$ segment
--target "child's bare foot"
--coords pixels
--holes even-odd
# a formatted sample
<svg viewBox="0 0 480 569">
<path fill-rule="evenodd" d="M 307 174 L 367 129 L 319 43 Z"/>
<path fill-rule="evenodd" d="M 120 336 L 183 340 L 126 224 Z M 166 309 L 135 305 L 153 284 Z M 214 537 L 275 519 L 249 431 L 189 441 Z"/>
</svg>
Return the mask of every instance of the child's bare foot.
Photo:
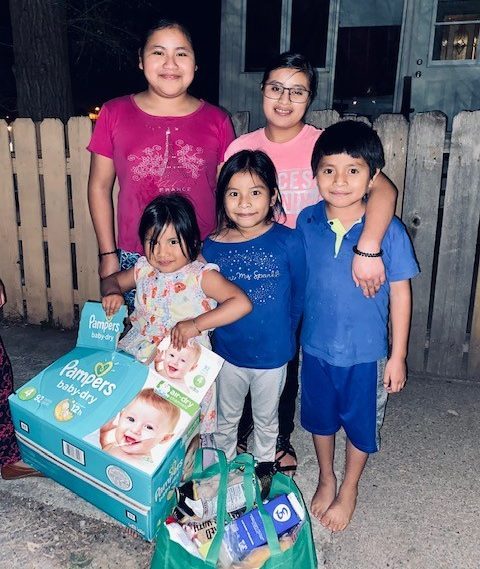
<svg viewBox="0 0 480 569">
<path fill-rule="evenodd" d="M 338 494 L 329 507 L 321 517 L 320 520 L 323 526 L 333 532 L 343 531 L 347 527 L 351 520 L 355 510 L 358 493 L 358 487 L 354 486 L 346 487 L 342 484 Z"/>
<path fill-rule="evenodd" d="M 336 485 L 337 481 L 335 475 L 324 478 L 320 477 L 316 491 L 311 502 L 311 514 L 320 521 L 323 515 L 335 499 L 336 491 Z"/>
</svg>

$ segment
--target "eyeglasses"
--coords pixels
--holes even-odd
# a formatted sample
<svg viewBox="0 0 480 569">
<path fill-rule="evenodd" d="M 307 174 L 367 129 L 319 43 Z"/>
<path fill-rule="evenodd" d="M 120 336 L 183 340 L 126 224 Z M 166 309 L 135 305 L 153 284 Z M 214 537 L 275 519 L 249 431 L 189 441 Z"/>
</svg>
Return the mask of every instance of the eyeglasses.
<svg viewBox="0 0 480 569">
<path fill-rule="evenodd" d="M 311 91 L 305 89 L 301 87 L 292 87 L 290 88 L 286 87 L 280 83 L 266 83 L 262 85 L 263 95 L 268 98 L 277 100 L 281 98 L 285 90 L 289 92 L 289 100 L 293 103 L 303 103 L 307 102 Z"/>
</svg>

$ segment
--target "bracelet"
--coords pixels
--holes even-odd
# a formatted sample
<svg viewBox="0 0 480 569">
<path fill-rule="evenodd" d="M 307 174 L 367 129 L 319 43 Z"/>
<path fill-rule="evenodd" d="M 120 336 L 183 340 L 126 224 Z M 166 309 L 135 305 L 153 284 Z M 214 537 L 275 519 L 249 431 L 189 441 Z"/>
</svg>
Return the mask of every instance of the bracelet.
<svg viewBox="0 0 480 569">
<path fill-rule="evenodd" d="M 99 252 L 98 257 L 101 258 L 105 256 L 113 254 L 117 254 L 117 250 L 112 251 L 100 253 Z"/>
<path fill-rule="evenodd" d="M 202 333 L 203 332 L 199 329 L 197 324 L 196 323 L 196 318 L 192 319 L 192 322 L 198 333 L 198 335 L 201 335 Z"/>
<path fill-rule="evenodd" d="M 364 257 L 370 258 L 374 258 L 381 257 L 383 254 L 383 250 L 381 249 L 376 253 L 364 252 L 359 250 L 355 244 L 352 248 L 353 252 L 357 255 Z"/>
</svg>

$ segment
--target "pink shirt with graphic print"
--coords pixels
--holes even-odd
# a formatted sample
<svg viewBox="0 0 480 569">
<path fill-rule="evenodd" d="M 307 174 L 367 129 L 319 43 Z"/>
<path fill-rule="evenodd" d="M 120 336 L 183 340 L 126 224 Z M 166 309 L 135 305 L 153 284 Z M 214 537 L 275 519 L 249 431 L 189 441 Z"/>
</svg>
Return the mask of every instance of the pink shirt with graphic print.
<svg viewBox="0 0 480 569">
<path fill-rule="evenodd" d="M 277 143 L 270 141 L 267 137 L 263 128 L 241 136 L 232 142 L 225 153 L 225 161 L 239 150 L 262 150 L 271 158 L 277 171 L 279 187 L 281 193 L 283 206 L 287 215 L 285 225 L 295 228 L 297 216 L 305 207 L 315 204 L 321 199 L 316 182 L 313 176 L 310 163 L 314 145 L 322 131 L 310 125 L 304 125 L 299 134 L 287 142 Z"/>
<path fill-rule="evenodd" d="M 141 110 L 131 95 L 114 99 L 106 103 L 102 108 L 87 150 L 112 159 L 120 188 L 117 211 L 118 231 L 117 246 L 127 251 L 143 253 L 143 247 L 137 235 L 140 218 L 145 207 L 156 196 L 170 192 L 180 192 L 191 200 L 196 212 L 202 238 L 212 232 L 215 226 L 215 193 L 217 165 L 223 161 L 225 150 L 234 138 L 234 131 L 229 117 L 224 111 L 204 101 L 198 109 L 189 115 L 177 117 L 167 117 L 150 115 Z"/>
</svg>

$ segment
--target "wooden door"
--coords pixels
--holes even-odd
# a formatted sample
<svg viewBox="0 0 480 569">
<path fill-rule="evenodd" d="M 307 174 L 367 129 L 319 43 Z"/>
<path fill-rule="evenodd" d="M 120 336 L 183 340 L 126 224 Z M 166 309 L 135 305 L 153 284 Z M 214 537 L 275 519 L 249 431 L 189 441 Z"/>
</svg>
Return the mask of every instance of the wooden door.
<svg viewBox="0 0 480 569">
<path fill-rule="evenodd" d="M 424 111 L 439 110 L 447 115 L 450 128 L 454 115 L 463 110 L 474 110 L 480 107 L 479 93 L 480 89 L 480 62 L 478 46 L 480 26 L 480 0 L 474 0 L 467 2 L 456 2 L 448 0 L 407 0 L 405 9 L 401 50 L 402 58 L 397 88 L 396 111 L 400 111 L 401 101 L 401 91 L 405 77 L 411 85 L 410 110 L 416 113 Z"/>
</svg>

